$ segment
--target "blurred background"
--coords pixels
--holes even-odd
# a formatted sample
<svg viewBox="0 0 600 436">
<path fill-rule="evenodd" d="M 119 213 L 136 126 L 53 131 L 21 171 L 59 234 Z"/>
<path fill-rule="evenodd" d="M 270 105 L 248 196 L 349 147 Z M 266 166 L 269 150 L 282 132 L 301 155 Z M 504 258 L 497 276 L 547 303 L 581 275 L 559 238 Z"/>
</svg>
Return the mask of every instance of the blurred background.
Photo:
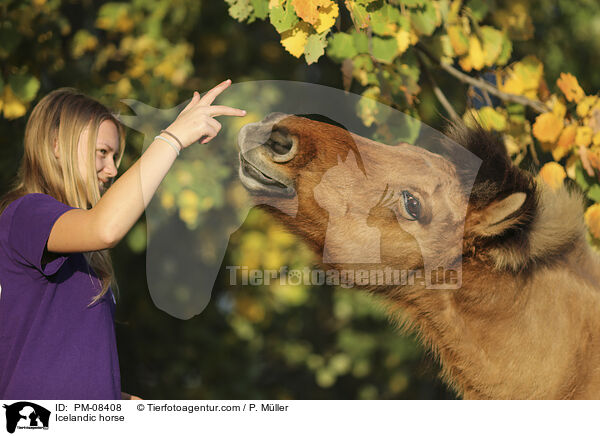
<svg viewBox="0 0 600 436">
<path fill-rule="evenodd" d="M 326 55 L 301 57 L 290 44 L 281 44 L 286 37 L 270 21 L 269 10 L 291 5 L 277 0 L 151 0 L 123 2 L 49 0 L 20 1 L 0 0 L 0 192 L 6 192 L 22 156 L 25 125 L 32 107 L 49 91 L 65 86 L 75 87 L 124 115 L 132 112 L 120 99 L 134 99 L 157 108 L 171 108 L 190 98 L 194 90 L 204 92 L 229 77 L 235 83 L 267 79 L 308 82 L 370 95 L 397 107 L 435 128 L 442 128 L 449 115 L 434 90 L 438 87 L 459 114 L 480 106 L 481 92 L 432 67 L 433 77 L 427 78 L 422 58 L 407 50 L 403 55 L 399 35 L 393 58 L 374 56 L 384 66 L 373 73 L 384 77 L 369 78 L 372 71 L 360 64 L 357 54 L 332 41 Z M 351 289 L 302 286 L 230 286 L 224 266 L 216 280 L 210 303 L 201 314 L 187 321 L 174 318 L 154 306 L 146 279 L 146 221 L 144 216 L 112 253 L 120 291 L 117 308 L 117 334 L 123 390 L 150 399 L 452 399 L 456 396 L 438 380 L 438 364 L 413 336 L 403 334 L 390 322 L 376 298 Z M 531 98 L 548 101 L 557 88 L 554 83 L 562 72 L 572 73 L 586 92 L 594 95 L 600 86 L 600 70 L 594 63 L 600 48 L 600 4 L 595 0 L 487 0 L 467 1 L 401 0 L 388 3 L 403 13 L 409 8 L 413 22 L 407 37 L 412 48 L 422 42 L 433 54 L 445 40 L 444 11 L 460 10 L 459 19 L 467 15 L 469 29 L 499 28 L 504 38 L 486 73 L 531 55 L 543 65 L 543 75 L 538 77 Z M 238 193 L 225 182 L 237 178 L 237 170 L 216 159 L 205 161 L 183 161 L 171 171 L 158 198 L 170 225 L 194 230 L 199 244 L 210 250 L 210 241 L 220 224 L 206 221 L 206 211 L 235 204 Z M 283 265 L 299 269 L 312 265 L 313 257 L 307 247 L 259 210 L 252 210 L 241 228 L 232 235 L 223 264 L 276 269 Z M 334 23 L 317 35 L 344 31 L 369 32 L 368 26 L 357 25 L 355 5 L 375 14 L 387 1 L 362 1 L 339 3 Z M 540 165 L 556 159 L 546 141 L 534 142 L 530 148 L 514 150 L 513 156 L 525 165 Z M 127 148 L 119 173 L 125 171 L 141 154 L 145 136 L 128 128 Z M 481 67 L 459 59 L 459 44 L 452 39 L 453 53 L 442 52 L 457 68 L 495 84 Z M 403 96 L 384 94 L 387 67 L 404 72 L 400 82 Z M 430 31 L 423 28 L 424 15 L 431 4 L 441 16 Z M 511 108 L 490 100 L 487 104 L 511 123 Z M 204 180 L 202 169 L 207 166 L 218 169 L 218 180 Z M 536 114 L 519 112 L 521 126 L 533 124 Z M 237 132 L 223 130 L 220 135 L 234 137 Z M 390 41 L 383 31 L 378 31 L 383 41 Z M 355 60 L 349 71 L 345 59 Z M 365 123 L 371 114 L 363 107 Z"/>
</svg>

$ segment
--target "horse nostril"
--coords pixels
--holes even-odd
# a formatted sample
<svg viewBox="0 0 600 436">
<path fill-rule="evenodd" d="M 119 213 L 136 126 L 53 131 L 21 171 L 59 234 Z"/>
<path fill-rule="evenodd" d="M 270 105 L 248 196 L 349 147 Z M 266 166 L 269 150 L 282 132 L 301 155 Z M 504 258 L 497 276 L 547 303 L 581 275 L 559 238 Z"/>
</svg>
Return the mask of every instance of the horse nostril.
<svg viewBox="0 0 600 436">
<path fill-rule="evenodd" d="M 283 131 L 278 129 L 272 131 L 271 135 L 264 145 L 270 152 L 272 159 L 277 162 L 286 162 L 290 160 L 295 156 L 297 147 L 295 138 L 286 131 Z"/>
</svg>

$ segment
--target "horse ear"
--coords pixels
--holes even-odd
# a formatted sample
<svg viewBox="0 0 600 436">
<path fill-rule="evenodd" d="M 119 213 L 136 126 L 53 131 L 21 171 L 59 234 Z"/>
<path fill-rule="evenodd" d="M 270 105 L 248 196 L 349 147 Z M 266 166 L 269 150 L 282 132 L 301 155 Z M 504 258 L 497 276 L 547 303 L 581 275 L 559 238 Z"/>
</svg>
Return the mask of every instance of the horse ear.
<svg viewBox="0 0 600 436">
<path fill-rule="evenodd" d="M 473 233 L 479 236 L 488 237 L 499 235 L 519 221 L 520 216 L 515 213 L 524 205 L 527 195 L 523 192 L 518 192 L 510 195 L 501 200 L 492 202 L 486 207 L 471 214 L 468 226 Z"/>
</svg>

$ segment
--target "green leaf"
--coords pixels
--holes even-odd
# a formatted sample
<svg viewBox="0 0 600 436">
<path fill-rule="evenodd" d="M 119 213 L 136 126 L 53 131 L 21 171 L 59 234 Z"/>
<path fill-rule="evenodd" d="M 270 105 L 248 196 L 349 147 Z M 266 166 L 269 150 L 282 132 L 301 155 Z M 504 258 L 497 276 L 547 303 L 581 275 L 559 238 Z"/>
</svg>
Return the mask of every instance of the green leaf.
<svg viewBox="0 0 600 436">
<path fill-rule="evenodd" d="M 421 7 L 411 11 L 411 21 L 413 26 L 418 33 L 428 36 L 432 34 L 436 27 L 436 21 L 437 17 L 435 7 L 430 3 L 426 3 Z"/>
<path fill-rule="evenodd" d="M 489 10 L 491 1 L 489 0 L 471 0 L 467 3 L 467 7 L 471 10 L 472 16 L 476 21 L 481 21 L 487 14 Z"/>
<path fill-rule="evenodd" d="M 597 203 L 600 203 L 600 185 L 598 184 L 594 184 L 594 185 L 590 187 L 586 194 L 588 198 L 592 200 Z"/>
<path fill-rule="evenodd" d="M 323 37 L 316 34 L 311 34 L 307 39 L 304 53 L 306 62 L 309 65 L 317 61 L 324 53 L 324 49 L 327 45 L 327 41 L 324 33 Z"/>
<path fill-rule="evenodd" d="M 386 63 L 391 63 L 398 53 L 398 47 L 397 42 L 395 38 L 384 38 L 373 36 L 372 41 L 372 45 L 373 53 L 374 58 L 381 62 Z"/>
<path fill-rule="evenodd" d="M 483 127 L 489 130 L 504 131 L 507 126 L 507 121 L 505 115 L 495 110 L 494 108 L 489 106 L 485 106 L 478 111 L 480 118 Z"/>
<path fill-rule="evenodd" d="M 502 44 L 502 48 L 500 53 L 496 61 L 496 65 L 505 65 L 509 60 L 511 56 L 512 52 L 512 42 L 505 33 L 503 33 Z"/>
<path fill-rule="evenodd" d="M 132 5 L 123 3 L 113 2 L 109 2 L 103 4 L 97 14 L 96 26 L 104 30 L 113 31 L 119 29 L 119 20 L 123 17 L 130 17 L 131 13 Z"/>
<path fill-rule="evenodd" d="M 480 28 L 483 41 L 484 59 L 486 65 L 491 67 L 500 55 L 503 47 L 503 33 L 496 29 L 492 27 L 488 26 L 482 26 Z"/>
<path fill-rule="evenodd" d="M 413 116 L 409 112 L 399 118 L 394 116 L 393 122 L 387 122 L 386 126 L 389 130 L 393 138 L 392 140 L 387 142 L 391 145 L 395 145 L 401 143 L 415 144 L 421 130 L 422 122 Z"/>
<path fill-rule="evenodd" d="M 387 36 L 392 35 L 396 32 L 402 16 L 398 9 L 388 4 L 384 4 L 381 8 L 371 13 L 371 26 L 374 33 L 383 36 Z"/>
<path fill-rule="evenodd" d="M 377 99 L 380 94 L 380 89 L 376 86 L 367 88 L 362 94 L 362 97 L 357 104 L 358 114 L 362 120 L 365 126 L 370 127 L 376 120 L 376 116 L 379 112 Z"/>
<path fill-rule="evenodd" d="M 271 23 L 279 33 L 281 33 L 292 28 L 299 20 L 295 13 L 294 9 L 291 3 L 291 0 L 287 0 L 285 4 L 285 9 L 283 4 L 270 10 L 269 17 Z"/>
<path fill-rule="evenodd" d="M 408 7 L 412 7 L 423 6 L 427 0 L 398 0 L 398 4 Z"/>
<path fill-rule="evenodd" d="M 362 86 L 373 85 L 378 85 L 379 81 L 376 75 L 373 71 L 374 67 L 372 60 L 370 56 L 366 54 L 358 54 L 353 60 L 353 76 L 360 82 Z"/>
<path fill-rule="evenodd" d="M 448 16 L 450 13 L 450 1 L 448 0 L 438 0 L 437 4 L 437 8 L 439 13 L 441 17 L 442 22 L 447 22 Z"/>
<path fill-rule="evenodd" d="M 351 58 L 358 54 L 358 53 L 354 44 L 354 38 L 352 35 L 345 33 L 336 33 L 328 39 L 327 54 L 332 59 L 337 62 L 341 62 L 346 59 Z"/>
<path fill-rule="evenodd" d="M 346 5 L 349 6 L 349 10 L 353 21 L 356 28 L 362 29 L 368 26 L 369 22 L 369 14 L 365 6 L 355 1 L 346 0 Z"/>
<path fill-rule="evenodd" d="M 251 4 L 250 5 L 250 0 L 224 0 L 230 5 L 229 10 L 230 16 L 238 21 L 242 22 L 248 18 L 252 12 L 253 8 Z"/>
<path fill-rule="evenodd" d="M 263 20 L 269 15 L 268 2 L 267 0 L 251 0 L 251 3 L 254 10 L 254 15 L 258 18 Z"/>
<path fill-rule="evenodd" d="M 420 120 L 414 117 L 407 114 L 403 119 L 403 123 L 401 123 L 401 128 L 396 136 L 396 140 L 400 142 L 402 141 L 406 142 L 410 144 L 415 144 L 420 133 L 423 124 Z"/>
<path fill-rule="evenodd" d="M 367 35 L 363 32 L 358 32 L 354 31 L 352 34 L 355 49 L 356 49 L 357 53 L 369 53 L 369 48 L 368 39 Z"/>
<path fill-rule="evenodd" d="M 420 92 L 420 87 L 418 84 L 420 72 L 419 68 L 416 64 L 416 60 L 409 64 L 409 60 L 406 56 L 402 58 L 408 62 L 401 65 L 397 68 L 398 75 L 401 81 L 401 85 L 396 88 L 405 94 L 415 95 Z"/>
<path fill-rule="evenodd" d="M 8 82 L 15 95 L 23 102 L 28 102 L 32 100 L 36 95 L 40 87 L 40 83 L 38 79 L 34 76 L 25 74 L 26 75 L 19 75 L 11 76 Z"/>
</svg>

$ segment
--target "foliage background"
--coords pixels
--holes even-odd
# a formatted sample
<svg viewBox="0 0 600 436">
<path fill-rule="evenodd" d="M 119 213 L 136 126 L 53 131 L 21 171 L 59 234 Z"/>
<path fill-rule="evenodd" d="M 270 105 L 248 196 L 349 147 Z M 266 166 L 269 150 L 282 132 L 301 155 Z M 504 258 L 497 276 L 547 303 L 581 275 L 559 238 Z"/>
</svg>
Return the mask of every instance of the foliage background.
<svg viewBox="0 0 600 436">
<path fill-rule="evenodd" d="M 547 183 L 575 183 L 587 192 L 590 206 L 586 215 L 592 244 L 600 234 L 598 168 L 600 104 L 594 94 L 600 87 L 600 70 L 592 65 L 600 46 L 600 4 L 593 0 L 497 0 L 447 1 L 443 0 L 345 1 L 318 0 L 305 2 L 269 0 L 157 0 L 122 2 L 50 0 L 19 1 L 1 0 L 0 5 L 0 192 L 6 192 L 21 157 L 25 124 L 31 107 L 46 93 L 61 86 L 74 86 L 118 111 L 128 113 L 120 98 L 136 99 L 154 107 L 169 108 L 229 78 L 236 82 L 264 79 L 296 80 L 347 89 L 389 103 L 439 129 L 447 119 L 475 109 L 490 127 L 504 135 L 514 158 L 522 165 L 540 170 Z M 149 399 L 325 398 L 455 398 L 436 378 L 437 365 L 412 337 L 400 336 L 387 319 L 374 298 L 349 290 L 332 288 L 227 286 L 223 271 L 214 288 L 212 301 L 202 314 L 187 322 L 172 318 L 156 308 L 148 295 L 145 267 L 145 222 L 144 218 L 113 252 L 120 289 L 117 330 L 123 389 Z M 262 267 L 285 265 L 298 269 L 311 264 L 311 255 L 305 246 L 258 211 L 253 211 L 240 230 L 233 235 L 224 263 Z M 180 166 L 169 173 L 169 188 L 160 193 L 169 220 L 197 229 L 199 240 L 209 239 L 212 228 L 203 224 L 203 212 L 214 207 L 226 207 L 235 194 L 210 188 L 198 167 Z M 451 75 L 432 59 L 510 92 L 543 104 L 543 110 L 491 96 Z M 131 130 L 121 173 L 141 154 L 143 136 Z M 366 124 L 376 119 L 368 104 L 359 109 Z M 305 4 L 324 15 L 317 24 Z M 223 179 L 235 177 L 235 169 L 223 168 Z M 372 42 L 370 46 L 348 44 L 348 39 Z"/>
</svg>

